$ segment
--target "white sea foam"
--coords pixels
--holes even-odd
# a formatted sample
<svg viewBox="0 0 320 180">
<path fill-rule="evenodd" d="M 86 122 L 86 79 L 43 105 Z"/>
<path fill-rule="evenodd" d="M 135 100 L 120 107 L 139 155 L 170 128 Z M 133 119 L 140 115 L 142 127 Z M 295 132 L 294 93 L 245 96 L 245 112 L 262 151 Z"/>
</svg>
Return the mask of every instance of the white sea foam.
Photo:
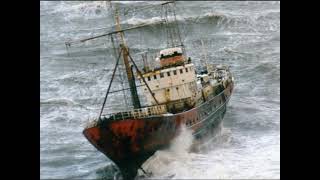
<svg viewBox="0 0 320 180">
<path fill-rule="evenodd" d="M 157 16 L 159 17 L 153 17 L 145 19 L 146 18 L 133 17 L 125 21 L 123 21 L 123 23 L 131 25 L 135 25 L 152 24 L 157 24 L 161 22 L 162 21 L 161 17 Z M 176 20 L 179 21 L 194 21 L 198 20 L 202 18 L 219 17 L 223 18 L 227 18 L 227 16 L 226 16 L 221 13 L 213 12 L 208 12 L 210 13 L 206 13 L 197 17 L 196 17 L 192 15 L 188 16 L 184 16 L 176 15 Z M 170 16 L 169 14 L 168 19 L 169 23 L 170 22 L 174 21 L 175 16 Z"/>
<path fill-rule="evenodd" d="M 189 150 L 194 141 L 191 130 L 187 130 L 184 126 L 179 136 L 175 138 L 169 148 L 165 150 L 158 151 L 143 164 L 142 168 L 151 174 L 151 178 L 167 178 L 190 179 L 194 178 L 198 179 L 215 178 L 228 178 L 228 174 L 227 169 L 224 164 L 221 164 L 222 154 L 218 152 L 215 156 L 218 158 L 213 159 L 209 157 L 212 149 L 218 146 L 224 145 L 230 143 L 231 131 L 228 129 L 223 128 L 220 133 L 215 136 L 210 142 L 214 146 L 208 146 L 209 149 L 207 149 L 206 153 L 202 152 L 198 152 L 196 153 Z M 140 170 L 139 175 L 143 174 Z"/>
<path fill-rule="evenodd" d="M 230 129 L 222 128 L 221 133 L 217 134 L 209 147 L 209 151 L 196 153 L 188 151 L 192 141 L 191 133 L 187 131 L 182 132 L 173 142 L 169 149 L 156 152 L 153 156 L 146 161 L 143 165 L 144 170 L 151 174 L 151 178 L 159 179 L 160 178 L 185 179 L 217 179 L 240 178 L 261 178 L 265 177 L 272 178 L 279 178 L 277 172 L 270 173 L 270 170 L 263 168 L 263 164 L 267 161 L 271 163 L 279 163 L 279 157 L 278 153 L 274 153 L 274 149 L 277 142 L 269 143 L 274 139 L 279 139 L 279 137 L 275 138 L 271 136 L 268 138 L 262 138 L 259 142 L 260 144 L 248 137 L 243 137 L 246 145 L 253 146 L 245 151 L 241 148 L 227 148 L 230 146 L 232 138 Z M 265 148 L 265 151 L 257 150 L 254 148 L 261 146 L 261 148 Z M 263 143 L 271 146 L 264 147 Z M 141 175 L 142 171 L 139 171 L 139 175 Z M 263 169 L 264 173 L 259 172 Z"/>
<path fill-rule="evenodd" d="M 142 167 L 148 172 L 152 172 L 152 176 L 156 177 L 160 177 L 164 175 L 176 174 L 175 170 L 178 168 L 182 170 L 187 170 L 187 168 L 182 168 L 187 164 L 183 164 L 189 161 L 192 156 L 189 152 L 189 150 L 192 144 L 193 140 L 192 132 L 184 126 L 183 127 L 182 125 L 180 134 L 173 140 L 169 148 L 165 150 L 160 150 L 158 151 L 144 163 Z"/>
</svg>

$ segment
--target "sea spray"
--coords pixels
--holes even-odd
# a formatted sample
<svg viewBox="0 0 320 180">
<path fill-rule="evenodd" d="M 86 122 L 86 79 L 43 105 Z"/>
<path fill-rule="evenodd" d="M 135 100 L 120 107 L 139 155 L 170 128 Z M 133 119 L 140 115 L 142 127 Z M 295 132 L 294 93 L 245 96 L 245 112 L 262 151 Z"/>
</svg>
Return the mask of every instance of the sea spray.
<svg viewBox="0 0 320 180">
<path fill-rule="evenodd" d="M 162 150 L 157 151 L 154 155 L 147 160 L 142 166 L 143 169 L 150 173 L 152 173 L 152 177 L 162 177 L 163 175 L 167 175 L 171 176 L 175 174 L 175 170 L 178 168 L 182 170 L 186 170 L 189 168 L 183 168 L 185 162 L 189 162 L 191 157 L 189 151 L 194 139 L 193 140 L 192 130 L 188 129 L 183 125 L 179 134 L 176 138 L 173 139 L 168 149 Z M 140 175 L 143 172 L 139 172 Z"/>
<path fill-rule="evenodd" d="M 207 146 L 199 151 L 195 152 L 191 149 L 195 142 L 195 140 L 190 129 L 188 129 L 184 126 L 181 127 L 181 132 L 176 138 L 172 140 L 170 147 L 164 150 L 159 150 L 142 165 L 142 167 L 148 174 L 149 178 L 166 178 L 164 179 L 173 178 L 177 178 L 181 179 L 186 178 L 188 179 L 193 178 L 198 178 L 200 177 L 204 179 L 213 177 L 218 178 L 226 178 L 228 173 L 225 166 L 219 161 L 211 162 L 208 157 L 208 153 L 215 148 L 229 144 L 231 139 L 231 130 L 227 128 L 223 128 L 223 126 L 221 123 L 221 130 L 211 138 Z M 142 171 L 139 170 L 138 177 L 144 176 Z M 207 168 L 202 167 L 206 166 Z"/>
</svg>

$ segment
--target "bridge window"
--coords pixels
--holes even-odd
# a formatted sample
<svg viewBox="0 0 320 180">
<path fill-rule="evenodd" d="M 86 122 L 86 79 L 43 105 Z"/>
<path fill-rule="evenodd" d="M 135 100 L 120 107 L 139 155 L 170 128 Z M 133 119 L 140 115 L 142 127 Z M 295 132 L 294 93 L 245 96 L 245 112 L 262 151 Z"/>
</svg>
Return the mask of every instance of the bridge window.
<svg viewBox="0 0 320 180">
<path fill-rule="evenodd" d="M 158 76 L 154 75 L 154 79 L 157 79 L 157 77 Z"/>
<path fill-rule="evenodd" d="M 167 72 L 167 76 L 170 76 L 170 72 Z"/>
<path fill-rule="evenodd" d="M 177 74 L 176 70 L 173 70 L 173 74 L 176 75 Z"/>
<path fill-rule="evenodd" d="M 184 73 L 183 72 L 183 69 L 180 69 L 180 74 Z"/>
<path fill-rule="evenodd" d="M 150 76 L 146 77 L 148 78 L 148 81 L 152 81 L 151 80 Z"/>
<path fill-rule="evenodd" d="M 160 73 L 160 78 L 163 78 L 164 76 L 164 74 L 162 73 Z"/>
<path fill-rule="evenodd" d="M 188 72 L 188 68 L 185 68 L 186 72 Z"/>
</svg>

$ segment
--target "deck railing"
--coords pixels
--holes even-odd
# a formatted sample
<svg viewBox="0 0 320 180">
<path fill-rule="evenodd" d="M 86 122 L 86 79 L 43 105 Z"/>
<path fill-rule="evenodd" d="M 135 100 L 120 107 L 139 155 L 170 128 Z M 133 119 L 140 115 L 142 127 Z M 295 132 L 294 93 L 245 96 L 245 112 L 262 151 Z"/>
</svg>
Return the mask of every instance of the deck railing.
<svg viewBox="0 0 320 180">
<path fill-rule="evenodd" d="M 141 118 L 158 115 L 164 114 L 168 113 L 166 105 L 158 105 L 156 106 L 152 106 L 133 110 L 124 112 L 117 112 L 113 113 L 103 114 L 102 117 L 108 118 L 111 120 L 118 120 L 132 118 Z M 221 92 L 195 108 L 199 108 L 203 106 L 207 106 L 212 108 L 216 110 L 223 106 L 225 104 L 221 104 L 223 105 L 217 107 L 213 105 L 213 101 L 217 99 L 219 97 L 225 95 L 226 90 L 230 91 L 230 87 L 228 87 Z M 94 127 L 98 123 L 98 119 L 96 119 L 88 122 L 85 127 L 87 128 Z M 185 113 L 189 111 L 190 111 L 194 110 L 192 109 L 189 110 L 181 113 Z M 230 97 L 226 97 L 226 101 L 228 101 Z M 178 113 L 174 115 L 176 115 L 181 114 L 179 113 Z"/>
<path fill-rule="evenodd" d="M 138 109 L 134 109 L 130 111 L 121 112 L 117 112 L 113 113 L 103 114 L 102 116 L 112 120 L 125 119 L 130 118 L 134 118 L 134 119 L 138 118 L 142 118 L 151 116 L 164 114 L 168 112 L 167 111 L 166 105 L 159 105 L 155 106 L 152 106 Z"/>
</svg>

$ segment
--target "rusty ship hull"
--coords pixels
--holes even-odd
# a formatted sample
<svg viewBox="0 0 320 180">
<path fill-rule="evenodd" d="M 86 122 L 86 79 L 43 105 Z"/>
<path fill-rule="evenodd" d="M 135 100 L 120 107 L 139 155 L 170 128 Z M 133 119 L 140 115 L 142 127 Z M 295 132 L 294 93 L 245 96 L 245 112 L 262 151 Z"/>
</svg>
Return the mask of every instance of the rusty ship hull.
<svg viewBox="0 0 320 180">
<path fill-rule="evenodd" d="M 208 138 L 220 125 L 226 111 L 227 105 L 232 93 L 234 84 L 230 83 L 224 90 L 213 98 L 196 107 L 184 112 L 170 115 L 149 117 L 136 119 L 133 118 L 111 121 L 107 119 L 102 119 L 90 127 L 87 127 L 83 132 L 84 136 L 89 140 L 89 142 L 110 159 L 118 166 L 124 179 L 132 179 L 137 175 L 137 171 L 145 161 L 157 151 L 168 147 L 173 139 L 178 136 L 182 125 L 186 125 L 187 128 L 192 130 L 194 136 L 197 143 L 193 143 L 198 145 L 201 139 Z"/>
</svg>

